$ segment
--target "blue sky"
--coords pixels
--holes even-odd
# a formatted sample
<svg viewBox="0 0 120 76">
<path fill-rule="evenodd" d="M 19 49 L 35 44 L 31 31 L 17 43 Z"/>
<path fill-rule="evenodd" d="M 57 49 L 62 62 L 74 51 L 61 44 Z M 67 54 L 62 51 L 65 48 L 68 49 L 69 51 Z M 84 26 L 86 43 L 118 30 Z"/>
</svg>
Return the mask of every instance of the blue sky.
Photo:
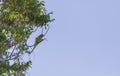
<svg viewBox="0 0 120 76">
<path fill-rule="evenodd" d="M 35 53 L 32 56 L 33 63 L 32 67 L 29 72 L 31 76 L 120 76 L 120 4 L 120 0 L 46 0 L 46 8 L 48 11 L 52 11 L 55 13 L 51 16 L 56 19 L 54 22 L 50 23 L 50 29 L 46 37 L 48 39 L 42 43 L 35 49 Z"/>
</svg>

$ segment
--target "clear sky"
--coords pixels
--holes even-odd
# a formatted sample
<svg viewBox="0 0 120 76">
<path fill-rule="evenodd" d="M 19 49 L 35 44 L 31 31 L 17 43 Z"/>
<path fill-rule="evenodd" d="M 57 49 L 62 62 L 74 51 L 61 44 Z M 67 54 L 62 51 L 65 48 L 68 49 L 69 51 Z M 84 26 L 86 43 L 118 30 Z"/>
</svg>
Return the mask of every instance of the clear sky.
<svg viewBox="0 0 120 76">
<path fill-rule="evenodd" d="M 46 8 L 48 11 L 52 11 L 55 13 L 51 16 L 56 19 L 53 23 L 50 23 L 50 29 L 46 37 L 48 39 L 45 41 L 36 48 L 35 52 L 32 57 L 33 63 L 32 67 L 29 72 L 31 76 L 120 76 L 120 0 L 46 0 Z"/>
</svg>

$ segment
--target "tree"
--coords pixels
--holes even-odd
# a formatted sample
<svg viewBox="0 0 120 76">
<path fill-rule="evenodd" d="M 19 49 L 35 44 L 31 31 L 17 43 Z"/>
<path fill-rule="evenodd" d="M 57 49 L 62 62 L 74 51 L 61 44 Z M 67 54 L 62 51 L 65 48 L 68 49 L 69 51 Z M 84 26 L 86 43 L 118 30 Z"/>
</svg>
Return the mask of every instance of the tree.
<svg viewBox="0 0 120 76">
<path fill-rule="evenodd" d="M 0 76 L 25 76 L 26 74 L 27 69 L 31 66 L 32 62 L 31 60 L 25 61 L 24 62 L 23 55 L 29 54 L 27 55 L 29 55 L 33 52 L 37 45 L 43 41 L 44 39 L 44 37 L 47 32 L 49 28 L 48 22 L 54 21 L 50 18 L 50 14 L 53 14 L 51 13 L 47 13 L 44 5 L 44 1 L 32 0 L 3 0 L 2 4 L 0 4 Z M 38 28 L 43 30 L 41 31 L 43 32 L 38 35 L 40 36 L 37 36 L 32 46 L 27 43 L 29 38 L 32 33 L 36 32 L 36 31 Z M 45 33 L 43 33 L 44 30 Z"/>
</svg>

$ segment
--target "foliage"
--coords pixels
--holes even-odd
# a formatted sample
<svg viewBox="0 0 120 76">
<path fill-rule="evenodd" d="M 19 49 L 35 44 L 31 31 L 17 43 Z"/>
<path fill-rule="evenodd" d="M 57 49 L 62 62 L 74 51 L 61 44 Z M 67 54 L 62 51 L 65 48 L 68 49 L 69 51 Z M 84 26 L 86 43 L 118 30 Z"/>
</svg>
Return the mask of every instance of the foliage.
<svg viewBox="0 0 120 76">
<path fill-rule="evenodd" d="M 49 26 L 48 27 L 48 23 L 52 21 L 50 18 L 50 14 L 52 13 L 46 13 L 45 6 L 43 1 L 33 0 L 3 0 L 3 2 L 0 6 L 0 76 L 25 76 L 27 70 L 31 65 L 32 64 L 31 60 L 25 61 L 24 62 L 22 56 L 26 54 L 30 55 L 34 50 L 36 46 L 44 40 L 44 37 L 48 30 Z M 32 33 L 36 32 L 36 31 L 38 28 L 43 29 L 42 32 L 45 31 L 46 31 L 46 33 L 40 33 L 39 36 L 37 36 L 33 45 L 30 45 L 27 43 L 29 38 Z"/>
</svg>

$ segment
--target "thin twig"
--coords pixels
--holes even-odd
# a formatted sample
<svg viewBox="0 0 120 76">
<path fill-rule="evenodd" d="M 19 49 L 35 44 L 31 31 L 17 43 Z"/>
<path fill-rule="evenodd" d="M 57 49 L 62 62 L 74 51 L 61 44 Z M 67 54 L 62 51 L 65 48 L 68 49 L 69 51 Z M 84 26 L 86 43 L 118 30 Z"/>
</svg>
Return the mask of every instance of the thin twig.
<svg viewBox="0 0 120 76">
<path fill-rule="evenodd" d="M 16 48 L 16 44 L 12 51 L 9 57 L 10 58 L 11 58 Z"/>
</svg>

